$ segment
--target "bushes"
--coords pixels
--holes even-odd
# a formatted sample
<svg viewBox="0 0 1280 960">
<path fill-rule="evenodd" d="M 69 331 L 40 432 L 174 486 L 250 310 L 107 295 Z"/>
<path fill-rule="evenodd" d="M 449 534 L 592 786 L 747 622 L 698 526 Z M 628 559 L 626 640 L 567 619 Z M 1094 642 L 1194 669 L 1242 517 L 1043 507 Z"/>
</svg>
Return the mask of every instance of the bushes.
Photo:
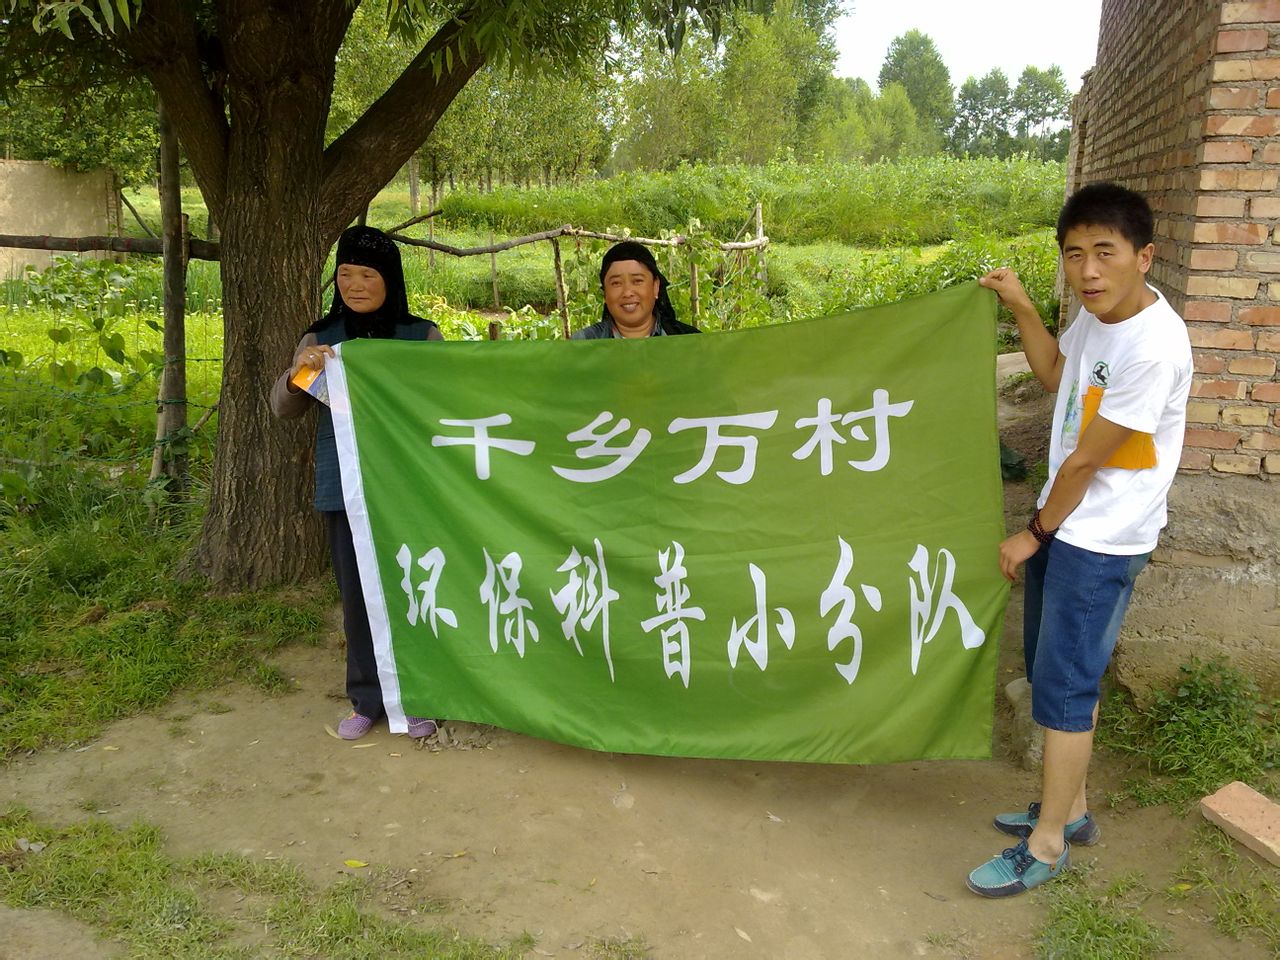
<svg viewBox="0 0 1280 960">
<path fill-rule="evenodd" d="M 782 162 L 759 167 L 685 167 L 670 173 L 630 173 L 583 185 L 531 190 L 503 187 L 486 194 L 463 190 L 449 194 L 442 203 L 445 218 L 452 226 L 483 227 L 506 233 L 534 232 L 566 223 L 596 229 L 625 226 L 637 235 L 658 236 L 696 220 L 712 234 L 726 239 L 738 235 L 757 201 L 763 204 L 765 230 L 774 241 L 800 244 L 824 240 L 855 244 L 941 243 L 973 230 L 1009 236 L 1053 224 L 1063 198 L 1065 178 L 1061 164 L 1028 159 L 959 159 L 939 156 L 890 163 L 801 164 Z"/>
</svg>

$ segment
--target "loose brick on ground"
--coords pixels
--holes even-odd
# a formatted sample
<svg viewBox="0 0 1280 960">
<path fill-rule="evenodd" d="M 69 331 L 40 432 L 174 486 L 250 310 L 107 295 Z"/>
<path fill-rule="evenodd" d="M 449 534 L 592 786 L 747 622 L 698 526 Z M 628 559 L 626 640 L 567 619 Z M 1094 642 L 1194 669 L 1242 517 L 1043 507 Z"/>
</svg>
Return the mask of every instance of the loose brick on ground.
<svg viewBox="0 0 1280 960">
<path fill-rule="evenodd" d="M 1232 837 L 1274 865 L 1280 867 L 1280 806 L 1242 782 L 1236 780 L 1201 800 L 1200 807 L 1202 815 Z"/>
</svg>

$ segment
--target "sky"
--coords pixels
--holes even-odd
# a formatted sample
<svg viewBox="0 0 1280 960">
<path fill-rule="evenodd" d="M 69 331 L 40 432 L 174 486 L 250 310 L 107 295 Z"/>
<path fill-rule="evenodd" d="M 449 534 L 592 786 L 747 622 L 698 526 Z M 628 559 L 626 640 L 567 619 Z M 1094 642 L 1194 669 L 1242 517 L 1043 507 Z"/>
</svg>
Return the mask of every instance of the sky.
<svg viewBox="0 0 1280 960">
<path fill-rule="evenodd" d="M 1102 0 L 1074 0 L 1069 4 L 1050 4 L 1040 0 L 1019 3 L 1008 0 L 847 0 L 846 6 L 853 11 L 839 20 L 835 32 L 839 56 L 835 72 L 838 76 L 861 77 L 877 90 L 879 72 L 892 39 L 916 28 L 932 38 L 957 90 L 969 76 L 980 77 L 994 67 L 1002 68 L 1012 87 L 1028 64 L 1043 69 L 1055 64 L 1061 67 L 1069 89 L 1074 93 L 1080 89 L 1080 75 L 1094 64 Z"/>
</svg>

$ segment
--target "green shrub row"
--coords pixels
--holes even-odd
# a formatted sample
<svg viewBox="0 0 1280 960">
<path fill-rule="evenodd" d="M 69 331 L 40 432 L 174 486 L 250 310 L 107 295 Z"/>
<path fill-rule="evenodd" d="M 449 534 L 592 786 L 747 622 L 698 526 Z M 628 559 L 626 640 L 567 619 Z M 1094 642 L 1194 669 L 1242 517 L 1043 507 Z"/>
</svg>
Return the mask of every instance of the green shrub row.
<svg viewBox="0 0 1280 960">
<path fill-rule="evenodd" d="M 762 203 L 764 231 L 775 241 L 797 244 L 830 241 L 864 245 L 943 242 L 973 231 L 1012 235 L 1053 224 L 1063 199 L 1065 176 L 1062 164 L 1029 159 L 959 159 L 937 156 L 888 163 L 776 163 L 763 166 L 697 166 L 664 173 L 629 173 L 580 185 L 543 189 L 498 188 L 487 194 L 464 189 L 447 194 L 442 203 L 443 218 L 449 225 L 491 229 L 504 234 L 531 233 L 567 223 L 591 229 L 626 228 L 636 235 L 657 237 L 683 228 L 692 221 L 722 239 L 732 239 L 747 224 L 756 203 Z"/>
</svg>

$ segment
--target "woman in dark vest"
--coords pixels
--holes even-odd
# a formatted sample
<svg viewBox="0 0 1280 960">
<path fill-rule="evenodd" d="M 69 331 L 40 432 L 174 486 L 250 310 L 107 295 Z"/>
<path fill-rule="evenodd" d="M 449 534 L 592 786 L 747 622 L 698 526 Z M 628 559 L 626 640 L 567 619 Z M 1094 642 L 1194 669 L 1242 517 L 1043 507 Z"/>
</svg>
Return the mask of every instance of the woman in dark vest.
<svg viewBox="0 0 1280 960">
<path fill-rule="evenodd" d="M 330 311 L 306 331 L 297 347 L 291 367 L 276 380 L 271 395 L 272 412 L 285 419 L 300 416 L 317 403 L 310 395 L 290 382 L 302 368 L 322 369 L 335 344 L 360 337 L 411 340 L 442 340 L 437 324 L 409 314 L 400 253 L 394 241 L 376 229 L 356 225 L 344 231 L 337 244 L 335 290 Z M 333 566 L 342 601 L 347 651 L 346 691 L 352 705 L 352 713 L 338 724 L 337 733 L 345 740 L 361 738 L 383 714 L 383 702 L 370 628 L 360 583 L 355 551 L 342 493 L 333 423 L 328 406 L 320 403 L 315 450 L 315 506 L 325 517 Z M 410 737 L 425 738 L 437 732 L 435 720 L 407 717 Z"/>
<path fill-rule="evenodd" d="M 603 257 L 600 272 L 604 301 L 601 320 L 572 334 L 571 339 L 642 338 L 656 336 L 698 333 L 697 328 L 678 321 L 667 291 L 668 281 L 659 269 L 655 258 L 647 247 L 637 241 L 623 241 L 610 248 Z"/>
</svg>

